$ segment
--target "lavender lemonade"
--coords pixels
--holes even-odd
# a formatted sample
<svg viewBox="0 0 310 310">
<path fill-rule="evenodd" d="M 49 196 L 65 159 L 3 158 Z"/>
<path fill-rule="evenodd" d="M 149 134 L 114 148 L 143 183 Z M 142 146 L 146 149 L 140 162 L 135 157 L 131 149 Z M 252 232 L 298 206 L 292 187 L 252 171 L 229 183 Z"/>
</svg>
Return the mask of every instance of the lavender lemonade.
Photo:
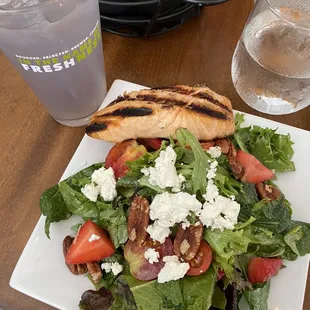
<svg viewBox="0 0 310 310">
<path fill-rule="evenodd" d="M 70 0 L 34 2 L 30 0 L 21 2 L 16 1 L 3 3 L 0 2 L 0 48 L 22 75 L 52 116 L 60 123 L 71 126 L 80 126 L 86 124 L 91 114 L 95 112 L 101 104 L 106 93 L 106 87 L 99 12 L 98 0 Z"/>
</svg>

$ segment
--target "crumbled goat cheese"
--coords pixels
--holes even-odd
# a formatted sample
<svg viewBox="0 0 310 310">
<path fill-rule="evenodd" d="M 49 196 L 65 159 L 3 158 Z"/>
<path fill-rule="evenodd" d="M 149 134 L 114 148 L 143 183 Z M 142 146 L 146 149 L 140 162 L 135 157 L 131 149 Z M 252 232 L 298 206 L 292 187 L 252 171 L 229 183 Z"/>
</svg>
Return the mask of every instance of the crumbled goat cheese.
<svg viewBox="0 0 310 310">
<path fill-rule="evenodd" d="M 113 262 L 115 263 L 102 263 L 101 268 L 107 273 L 113 271 L 111 272 L 115 275 L 118 275 L 123 270 L 123 266 L 117 262 Z"/>
<path fill-rule="evenodd" d="M 90 201 L 95 202 L 97 201 L 97 198 L 100 192 L 100 187 L 92 183 L 90 184 L 86 184 L 82 189 L 81 187 L 81 191 Z"/>
<path fill-rule="evenodd" d="M 152 202 L 150 206 L 150 216 L 151 220 L 155 221 L 153 225 L 150 225 L 147 229 L 148 233 L 150 234 L 152 239 L 156 240 L 162 243 L 167 235 L 169 227 L 171 227 L 178 223 L 187 223 L 187 217 L 192 211 L 199 216 L 202 206 L 202 204 L 196 199 L 195 195 L 191 195 L 187 193 L 183 192 L 175 193 L 173 194 L 165 192 L 164 193 L 156 195 Z"/>
<path fill-rule="evenodd" d="M 155 240 L 159 241 L 160 243 L 164 243 L 166 238 L 170 235 L 170 228 L 166 226 L 161 226 L 159 222 L 160 221 L 155 221 L 153 224 L 148 226 L 147 231 L 152 239 Z"/>
<path fill-rule="evenodd" d="M 177 256 L 166 256 L 162 259 L 165 263 L 164 267 L 161 269 L 158 275 L 158 283 L 164 283 L 169 281 L 176 280 L 183 278 L 190 267 L 188 263 L 182 263 L 179 261 Z"/>
<path fill-rule="evenodd" d="M 217 158 L 221 156 L 221 148 L 219 146 L 215 146 L 215 147 L 208 148 L 210 149 L 206 152 L 209 153 L 212 158 Z"/>
<path fill-rule="evenodd" d="M 144 168 L 140 170 L 145 176 L 149 177 L 149 181 L 152 185 L 156 185 L 163 189 L 171 186 L 173 192 L 178 192 L 181 190 L 183 182 L 185 181 L 185 177 L 180 174 L 178 176 L 175 166 L 177 156 L 175 152 L 171 146 L 168 146 L 166 149 L 161 151 L 159 157 L 155 161 L 155 167 Z"/>
<path fill-rule="evenodd" d="M 144 256 L 147 261 L 151 264 L 158 262 L 159 262 L 160 255 L 159 252 L 158 252 L 153 248 L 149 248 L 149 249 L 145 251 Z"/>
<path fill-rule="evenodd" d="M 238 215 L 240 211 L 240 205 L 236 202 L 230 199 L 220 195 L 219 195 L 212 201 L 207 202 L 203 205 L 203 209 L 200 215 L 200 219 L 203 224 L 207 227 L 211 227 L 212 230 L 216 229 L 220 229 L 222 232 L 225 228 L 228 229 L 233 229 L 238 220 Z"/>
<path fill-rule="evenodd" d="M 215 185 L 213 180 L 209 180 L 207 184 L 206 192 L 207 193 L 203 195 L 203 198 L 208 202 L 214 201 L 219 195 L 219 191 L 216 185 Z"/>
<path fill-rule="evenodd" d="M 88 240 L 90 243 L 96 240 L 100 239 L 100 236 L 96 235 L 97 234 L 92 234 Z"/>
<path fill-rule="evenodd" d="M 113 169 L 111 167 L 107 169 L 103 167 L 99 169 L 94 171 L 91 178 L 92 178 L 92 182 L 98 184 L 99 187 L 100 185 L 100 194 L 105 201 L 112 201 L 116 198 L 117 194 L 116 187 L 116 182 Z"/>
</svg>

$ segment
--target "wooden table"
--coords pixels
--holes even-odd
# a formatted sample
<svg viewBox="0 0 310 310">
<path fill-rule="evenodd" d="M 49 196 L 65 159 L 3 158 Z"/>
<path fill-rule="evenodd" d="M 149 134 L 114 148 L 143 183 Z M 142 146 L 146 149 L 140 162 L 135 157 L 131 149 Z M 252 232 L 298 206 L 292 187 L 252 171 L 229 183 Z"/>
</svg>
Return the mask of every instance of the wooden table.
<svg viewBox="0 0 310 310">
<path fill-rule="evenodd" d="M 33 310 L 38 309 L 43 310 L 52 308 L 10 288 L 8 284 L 13 269 L 32 231 L 40 216 L 39 199 L 42 191 L 58 181 L 84 134 L 84 128 L 70 128 L 59 125 L 51 118 L 30 89 L 0 51 L 0 124 L 1 128 L 0 143 L 1 147 L 0 158 L 1 163 L 0 170 L 0 246 L 0 309 L 7 310 L 23 309 Z M 116 79 L 122 79 L 149 86 L 167 85 L 173 83 L 195 84 L 204 81 L 214 90 L 230 98 L 235 108 L 249 113 L 261 115 L 244 104 L 235 91 L 231 81 L 230 69 L 233 52 L 246 20 L 252 8 L 252 0 L 233 0 L 223 5 L 205 8 L 199 18 L 194 18 L 178 29 L 162 36 L 146 39 L 130 39 L 104 33 L 103 37 L 108 86 Z M 282 116 L 263 116 L 307 130 L 310 130 L 310 107 L 292 115 Z M 308 285 L 305 300 L 304 309 L 310 309 L 310 286 Z"/>
</svg>

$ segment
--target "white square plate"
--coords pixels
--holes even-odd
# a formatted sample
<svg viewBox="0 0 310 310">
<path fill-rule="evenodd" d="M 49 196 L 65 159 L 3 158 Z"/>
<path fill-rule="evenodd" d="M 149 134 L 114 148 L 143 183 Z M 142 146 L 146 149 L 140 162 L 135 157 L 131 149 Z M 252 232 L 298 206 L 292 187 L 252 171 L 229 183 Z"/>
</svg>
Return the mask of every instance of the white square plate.
<svg viewBox="0 0 310 310">
<path fill-rule="evenodd" d="M 71 233 L 70 226 L 80 222 L 79 217 L 72 217 L 67 221 L 51 224 L 51 241 L 46 237 L 44 231 L 45 216 L 41 216 L 15 268 L 10 281 L 10 286 L 23 293 L 59 309 L 77 310 L 80 297 L 85 290 L 93 288 L 88 279 L 82 276 L 73 276 L 65 266 L 62 251 L 62 241 L 65 236 Z M 280 174 L 276 182 L 285 194 L 287 198 L 292 204 L 295 219 L 310 222 L 310 213 L 308 209 L 309 203 L 307 179 L 310 174 L 310 166 L 308 162 L 308 154 L 310 154 L 310 144 L 305 142 L 310 141 L 310 132 L 248 114 L 246 114 L 246 125 L 258 125 L 262 127 L 278 128 L 279 133 L 289 133 L 294 143 L 296 172 Z M 272 279 L 270 295 L 268 301 L 268 310 L 298 310 L 302 309 L 308 269 L 309 256 L 304 256 L 293 262 L 288 262 L 286 269 L 280 272 L 278 276 Z M 112 144 L 91 138 L 85 135 L 63 175 L 62 180 L 90 165 L 104 160 Z M 138 90 L 145 87 L 116 79 L 101 106 L 105 106 L 125 91 Z"/>
</svg>

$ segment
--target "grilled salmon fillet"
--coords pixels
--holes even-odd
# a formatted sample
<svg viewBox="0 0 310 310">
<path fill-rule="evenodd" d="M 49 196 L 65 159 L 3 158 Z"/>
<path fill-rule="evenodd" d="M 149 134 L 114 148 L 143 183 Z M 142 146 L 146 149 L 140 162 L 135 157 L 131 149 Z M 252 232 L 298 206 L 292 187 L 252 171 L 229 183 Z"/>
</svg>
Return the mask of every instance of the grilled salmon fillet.
<svg viewBox="0 0 310 310">
<path fill-rule="evenodd" d="M 86 133 L 91 137 L 111 142 L 120 142 L 128 139 L 147 138 L 165 138 L 174 137 L 175 131 L 179 128 L 186 128 L 190 131 L 200 140 L 212 140 L 216 138 L 221 138 L 233 134 L 235 130 L 234 120 L 231 103 L 227 98 L 218 94 L 206 87 L 192 87 L 181 85 L 172 86 L 131 92 L 119 97 L 103 109 L 98 111 L 92 116 L 90 124 L 86 129 Z"/>
</svg>

